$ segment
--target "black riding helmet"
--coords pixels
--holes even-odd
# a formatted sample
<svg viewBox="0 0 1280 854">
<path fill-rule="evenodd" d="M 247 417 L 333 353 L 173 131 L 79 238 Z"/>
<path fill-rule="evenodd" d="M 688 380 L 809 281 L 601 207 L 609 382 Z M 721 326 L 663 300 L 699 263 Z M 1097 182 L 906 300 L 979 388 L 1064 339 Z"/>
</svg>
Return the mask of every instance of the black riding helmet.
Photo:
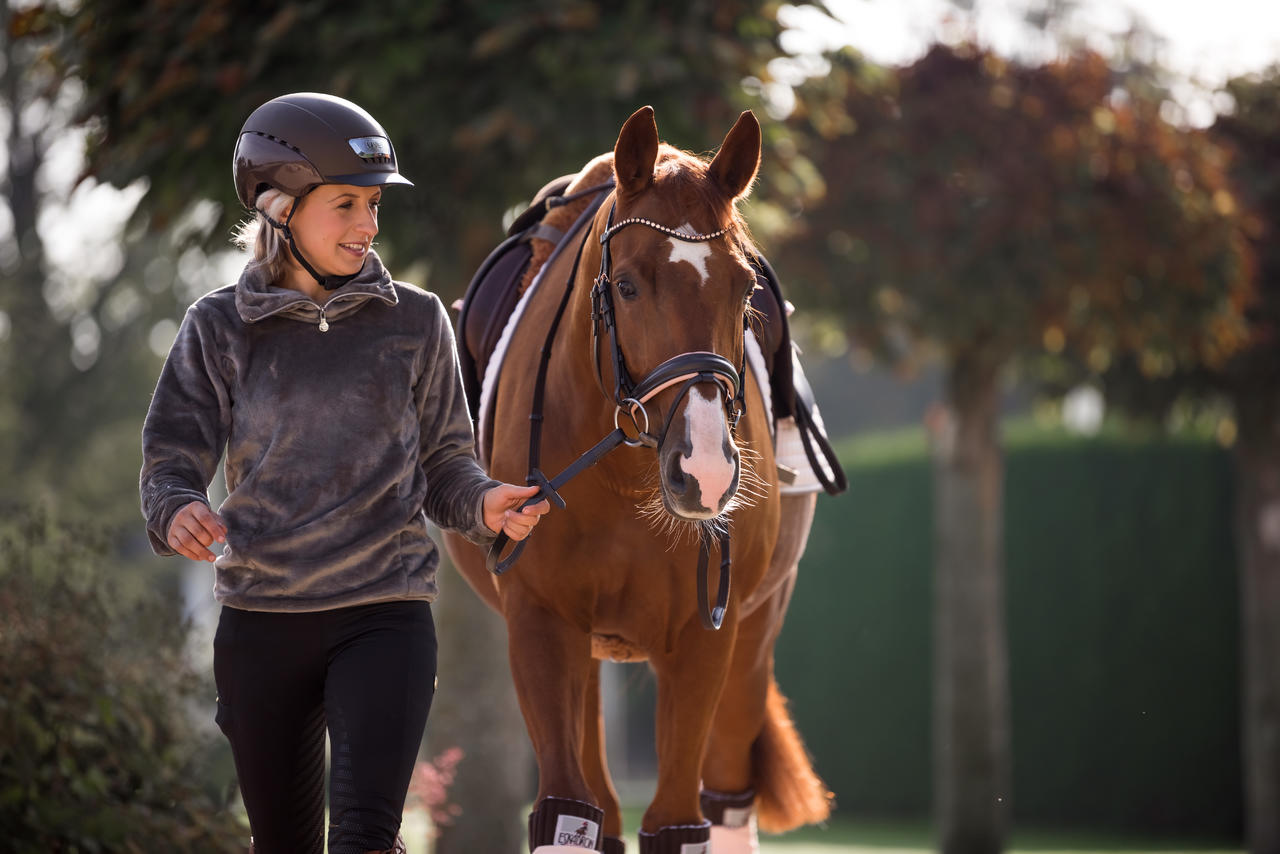
<svg viewBox="0 0 1280 854">
<path fill-rule="evenodd" d="M 271 187 L 299 199 L 320 184 L 342 184 L 365 186 L 412 183 L 398 173 L 394 149 L 384 129 L 369 113 L 350 101 L 320 93 L 296 93 L 275 98 L 256 109 L 245 122 L 237 142 L 233 160 L 233 178 L 240 201 L 246 208 L 255 209 L 259 194 Z M 289 227 L 296 204 L 283 224 L 277 223 L 259 209 L 271 224 L 281 230 L 298 262 L 327 290 L 337 289 L 354 277 L 321 277 L 299 252 Z"/>
</svg>

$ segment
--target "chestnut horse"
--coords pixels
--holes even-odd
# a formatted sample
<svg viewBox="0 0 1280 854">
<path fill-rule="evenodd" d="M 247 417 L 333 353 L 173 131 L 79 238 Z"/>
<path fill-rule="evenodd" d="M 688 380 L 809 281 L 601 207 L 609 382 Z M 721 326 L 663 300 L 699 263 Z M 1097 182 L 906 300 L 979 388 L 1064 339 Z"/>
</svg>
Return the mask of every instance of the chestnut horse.
<svg viewBox="0 0 1280 854">
<path fill-rule="evenodd" d="M 540 467 L 560 473 L 621 423 L 631 439 L 559 489 L 568 507 L 543 517 L 519 563 L 502 576 L 488 573 L 483 551 L 448 533 L 445 542 L 457 566 L 476 591 L 506 618 L 510 667 L 539 768 L 539 787 L 530 825 L 530 847 L 539 854 L 597 849 L 622 852 L 620 808 L 604 757 L 598 659 L 648 660 L 657 676 L 657 786 L 640 828 L 641 854 L 756 851 L 756 825 L 777 832 L 827 818 L 830 799 L 792 725 L 773 677 L 773 652 L 813 514 L 814 495 L 780 496 L 767 406 L 757 378 L 748 376 L 744 331 L 750 324 L 748 301 L 756 282 L 748 233 L 736 207 L 756 178 L 761 152 L 761 128 L 751 112 L 743 113 L 710 163 L 659 142 L 652 109 L 645 106 L 624 123 L 613 152 L 592 160 L 568 190 L 615 180 L 586 235 L 550 267 L 527 299 L 510 340 L 493 404 L 493 442 L 485 455 L 493 477 L 519 483 L 530 472 L 529 437 L 535 388 L 542 384 Z M 732 589 L 719 631 L 704 627 L 709 615 L 696 590 L 701 541 L 726 529 L 732 533 Z M 549 361 L 539 384 L 539 353 L 551 341 Z"/>
</svg>

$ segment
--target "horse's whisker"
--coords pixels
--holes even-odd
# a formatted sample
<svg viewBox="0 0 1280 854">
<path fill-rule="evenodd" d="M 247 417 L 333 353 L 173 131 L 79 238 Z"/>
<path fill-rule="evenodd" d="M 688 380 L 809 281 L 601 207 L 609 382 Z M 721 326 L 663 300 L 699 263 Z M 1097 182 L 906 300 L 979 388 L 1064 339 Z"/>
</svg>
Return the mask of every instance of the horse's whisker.
<svg viewBox="0 0 1280 854">
<path fill-rule="evenodd" d="M 668 552 L 685 543 L 697 543 L 701 537 L 715 538 L 732 524 L 733 511 L 751 507 L 769 498 L 771 491 L 769 484 L 758 474 L 757 467 L 761 459 L 760 453 L 743 441 L 739 446 L 739 482 L 735 493 L 720 514 L 710 519 L 698 520 L 685 519 L 674 515 L 668 511 L 662 497 L 661 483 L 656 462 L 646 472 L 642 489 L 644 497 L 636 504 L 637 516 L 646 522 L 656 537 L 665 541 Z"/>
</svg>

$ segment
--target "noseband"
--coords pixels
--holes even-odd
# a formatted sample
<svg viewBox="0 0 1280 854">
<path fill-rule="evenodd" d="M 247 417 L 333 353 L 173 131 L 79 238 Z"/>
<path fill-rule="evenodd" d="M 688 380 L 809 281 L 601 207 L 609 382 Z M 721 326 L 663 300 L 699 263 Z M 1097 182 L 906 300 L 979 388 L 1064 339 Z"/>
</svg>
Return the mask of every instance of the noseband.
<svg viewBox="0 0 1280 854">
<path fill-rule="evenodd" d="M 742 365 L 737 368 L 725 358 L 713 352 L 696 351 L 679 354 L 659 364 L 636 385 L 631 379 L 618 339 L 611 272 L 610 240 L 618 232 L 631 225 L 643 225 L 680 240 L 691 242 L 707 242 L 727 234 L 727 228 L 704 234 L 691 234 L 676 230 L 644 218 L 632 218 L 613 224 L 616 205 L 610 210 L 605 230 L 599 239 L 602 247 L 599 273 L 592 288 L 592 352 L 597 382 L 602 393 L 609 397 L 604 384 L 601 351 L 602 330 L 608 334 L 611 350 L 614 380 L 615 427 L 625 411 L 636 431 L 636 437 L 624 440 L 631 446 L 644 445 L 655 448 L 660 445 L 680 403 L 694 384 L 713 381 L 721 388 L 731 431 L 735 431 L 744 407 L 742 380 L 745 371 L 745 345 Z M 661 431 L 655 436 L 649 430 L 649 419 L 644 405 L 664 389 L 683 383 L 665 417 Z M 641 428 L 640 415 L 645 423 Z"/>
<path fill-rule="evenodd" d="M 680 403 L 694 385 L 713 381 L 722 391 L 731 432 L 735 432 L 744 409 L 745 341 L 742 365 L 737 368 L 721 355 L 706 351 L 692 351 L 671 357 L 654 368 L 638 384 L 631 381 L 618 340 L 611 274 L 610 239 L 623 228 L 639 224 L 688 242 L 706 242 L 727 234 L 727 228 L 704 234 L 690 234 L 641 218 L 630 218 L 614 224 L 615 202 L 599 240 L 602 246 L 600 270 L 592 286 L 592 353 L 597 383 L 603 393 L 615 403 L 614 430 L 553 479 L 539 470 L 543 395 L 553 342 L 574 285 L 586 238 L 579 252 L 543 348 L 535 387 L 530 438 L 530 471 L 526 482 L 540 486 L 539 493 L 524 503 L 525 507 L 546 499 L 564 509 L 565 503 L 557 490 L 619 445 L 660 447 Z M 707 594 L 707 574 L 711 544 L 706 533 L 701 533 L 697 583 L 700 618 L 707 629 L 720 629 L 727 609 L 730 581 L 730 542 L 727 526 L 718 531 L 720 550 L 720 573 L 715 607 L 710 606 Z M 645 405 L 665 389 L 678 385 L 680 389 L 665 416 L 661 432 L 652 435 Z M 487 567 L 499 576 L 515 563 L 528 540 L 521 540 L 507 558 L 499 559 L 509 540 L 501 531 L 487 554 Z M 602 328 L 609 335 L 615 383 L 612 396 L 605 390 L 600 349 Z M 618 423 L 625 412 L 635 432 L 634 438 Z"/>
</svg>

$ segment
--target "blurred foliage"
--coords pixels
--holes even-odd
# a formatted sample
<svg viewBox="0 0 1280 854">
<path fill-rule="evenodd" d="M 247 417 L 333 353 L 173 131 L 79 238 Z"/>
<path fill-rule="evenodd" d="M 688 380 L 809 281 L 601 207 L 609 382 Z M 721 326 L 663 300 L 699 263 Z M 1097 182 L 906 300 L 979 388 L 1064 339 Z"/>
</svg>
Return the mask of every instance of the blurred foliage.
<svg viewBox="0 0 1280 854">
<path fill-rule="evenodd" d="M 398 272 L 420 262 L 432 268 L 430 287 L 448 298 L 460 295 L 471 272 L 501 235 L 501 213 L 533 195 L 543 184 L 611 148 L 623 120 L 639 106 L 652 103 L 667 137 L 682 148 L 707 149 L 752 100 L 743 86 L 744 79 L 769 80 L 768 61 L 782 55 L 775 2 L 761 0 L 677 0 L 612 3 L 566 0 L 536 4 L 471 0 L 390 0 L 368 15 L 336 2 L 286 2 L 268 7 L 239 0 L 83 0 L 74 20 L 75 68 L 87 91 L 81 118 L 91 127 L 88 173 L 121 186 L 146 176 L 149 189 L 141 207 L 155 228 L 171 222 L 195 199 L 210 198 L 222 204 L 221 216 L 205 236 L 212 244 L 224 241 L 230 225 L 243 216 L 230 181 L 230 157 L 241 125 L 256 106 L 288 91 L 325 91 L 353 100 L 369 110 L 389 131 L 403 172 L 417 187 L 388 195 L 382 226 L 384 253 Z"/>
<path fill-rule="evenodd" d="M 8 118 L 4 198 L 12 223 L 14 240 L 0 243 L 0 501 L 45 501 L 93 515 L 101 523 L 116 526 L 137 523 L 136 477 L 140 464 L 139 429 L 159 363 L 149 344 L 156 321 L 177 315 L 186 296 L 175 291 L 180 233 L 157 235 L 107 233 L 70 248 L 59 225 L 72 218 L 66 188 L 75 178 L 54 168 L 65 163 L 80 88 L 67 62 L 70 40 L 69 24 L 55 8 L 30 3 L 15 11 L 5 4 L 7 26 L 0 33 L 4 55 L 0 107 Z M 81 186 L 91 192 L 94 181 Z"/>
<path fill-rule="evenodd" d="M 194 731 L 187 708 L 199 700 L 208 709 L 210 689 L 194 674 L 183 653 L 188 627 L 171 602 L 157 595 L 125 596 L 112 584 L 108 544 L 98 529 L 60 524 L 43 511 L 8 506 L 0 533 L 0 767 L 0 834 L 7 852 L 197 852 L 240 851 L 247 832 L 226 808 L 224 793 L 206 791 L 202 781 L 208 777 L 201 765 L 213 734 Z"/>
<path fill-rule="evenodd" d="M 1215 190 L 1214 203 L 1230 211 L 1238 230 L 1248 288 L 1232 293 L 1232 309 L 1240 311 L 1241 319 L 1212 318 L 1210 333 L 1228 333 L 1231 345 L 1226 358 L 1160 360 L 1153 363 L 1149 351 L 1123 351 L 1099 364 L 1088 358 L 1078 371 L 1059 373 L 1047 388 L 1057 393 L 1083 374 L 1094 373 L 1109 402 L 1148 420 L 1176 421 L 1182 411 L 1201 415 L 1229 409 L 1221 422 L 1220 440 L 1229 445 L 1238 441 L 1249 445 L 1255 452 L 1274 453 L 1274 424 L 1280 405 L 1273 392 L 1280 380 L 1280 246 L 1277 240 L 1280 221 L 1280 123 L 1274 107 L 1280 97 L 1280 65 L 1228 81 L 1222 90 L 1231 104 L 1205 133 L 1188 132 L 1188 136 L 1218 149 L 1215 161 L 1227 183 L 1230 201 Z M 1250 479 L 1255 472 L 1244 466 L 1240 477 Z"/>
<path fill-rule="evenodd" d="M 1248 240 L 1257 258 L 1256 287 L 1247 308 L 1250 327 L 1249 346 L 1229 367 L 1236 380 L 1274 389 L 1280 381 L 1280 168 L 1280 114 L 1275 107 L 1280 101 L 1280 64 L 1259 73 L 1231 80 L 1224 87 L 1234 106 L 1221 115 L 1211 129 L 1211 135 L 1231 150 L 1230 172 L 1246 214 Z"/>
<path fill-rule="evenodd" d="M 1019 354 L 1062 372 L 1070 356 L 1088 372 L 1103 373 L 1121 356 L 1133 357 L 1144 380 L 1165 377 L 1184 365 L 1221 365 L 1245 343 L 1242 308 L 1248 297 L 1248 261 L 1239 206 L 1227 182 L 1227 155 L 1203 133 L 1174 126 L 1160 117 L 1159 106 L 1113 72 L 1099 55 L 1081 52 L 1042 66 L 1021 65 L 976 47 L 936 45 L 915 64 L 875 77 L 851 54 L 834 57 L 836 74 L 812 84 L 844 99 L 845 111 L 810 110 L 803 90 L 793 122 L 814 147 L 805 153 L 824 170 L 826 196 L 806 207 L 776 261 L 802 285 L 802 298 L 841 313 L 858 344 L 896 363 L 916 363 L 932 346 L 950 352 L 979 345 L 1000 361 Z"/>
</svg>

